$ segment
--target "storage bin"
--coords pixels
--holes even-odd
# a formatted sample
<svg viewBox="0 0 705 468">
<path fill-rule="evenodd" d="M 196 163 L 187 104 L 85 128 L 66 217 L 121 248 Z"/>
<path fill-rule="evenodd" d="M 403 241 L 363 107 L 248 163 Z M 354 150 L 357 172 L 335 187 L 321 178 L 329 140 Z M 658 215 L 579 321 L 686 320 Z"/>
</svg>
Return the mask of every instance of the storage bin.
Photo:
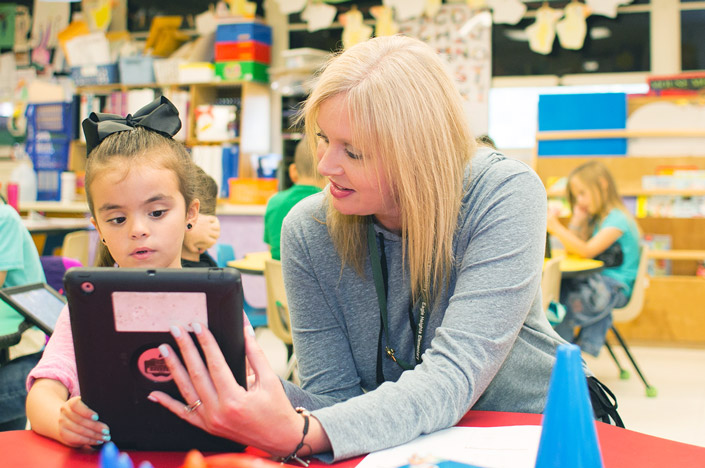
<svg viewBox="0 0 705 468">
<path fill-rule="evenodd" d="M 327 51 L 311 48 L 295 48 L 297 49 L 282 50 L 281 55 L 284 60 L 284 66 L 288 69 L 317 69 L 323 65 L 331 53 Z"/>
<path fill-rule="evenodd" d="M 119 72 L 117 63 L 111 63 L 113 64 L 97 65 L 86 65 L 78 67 L 71 67 L 71 76 L 76 86 L 99 85 L 104 84 L 119 83 Z"/>
<path fill-rule="evenodd" d="M 26 140 L 26 151 L 32 160 L 35 170 L 46 169 L 56 169 L 60 171 L 66 170 L 68 166 L 68 161 L 70 140 L 66 139 L 55 139 L 47 138 L 48 134 L 39 132 L 37 139 Z"/>
<path fill-rule="evenodd" d="M 185 59 L 171 58 L 167 59 L 154 59 L 153 61 L 154 75 L 156 83 L 163 84 L 174 84 L 179 83 L 179 65 L 187 62 Z"/>
<path fill-rule="evenodd" d="M 267 83 L 269 79 L 268 74 L 268 66 L 257 62 L 248 61 L 246 62 L 231 61 L 227 62 L 219 62 L 215 64 L 215 72 L 218 77 L 224 81 L 254 81 Z"/>
<path fill-rule="evenodd" d="M 217 25 L 215 40 L 217 42 L 254 41 L 256 41 L 270 45 L 272 44 L 271 29 L 269 26 L 260 23 L 248 22 L 235 23 L 221 24 Z"/>
<path fill-rule="evenodd" d="M 151 56 L 135 56 L 131 57 L 119 58 L 119 70 L 122 84 L 147 84 L 155 82 L 153 59 Z"/>
<path fill-rule="evenodd" d="M 209 62 L 187 62 L 179 64 L 179 83 L 201 83 L 206 82 L 206 83 L 214 81 L 214 65 Z"/>
<path fill-rule="evenodd" d="M 37 201 L 60 201 L 60 177 L 63 170 L 45 169 L 36 170 L 37 176 Z"/>
<path fill-rule="evenodd" d="M 215 62 L 234 61 L 252 61 L 265 64 L 269 64 L 271 60 L 270 52 L 271 48 L 269 45 L 255 41 L 247 41 L 243 42 L 219 42 L 215 43 Z"/>
<path fill-rule="evenodd" d="M 74 105 L 70 102 L 60 102 L 56 103 L 28 104 L 25 114 L 27 121 L 27 140 L 36 140 L 39 133 L 45 134 L 45 138 L 53 139 L 69 140 L 74 138 L 73 119 Z"/>
<path fill-rule="evenodd" d="M 277 179 L 235 178 L 230 178 L 229 183 L 230 190 L 229 197 L 229 203 L 234 204 L 266 204 L 269 198 L 277 192 Z"/>
</svg>

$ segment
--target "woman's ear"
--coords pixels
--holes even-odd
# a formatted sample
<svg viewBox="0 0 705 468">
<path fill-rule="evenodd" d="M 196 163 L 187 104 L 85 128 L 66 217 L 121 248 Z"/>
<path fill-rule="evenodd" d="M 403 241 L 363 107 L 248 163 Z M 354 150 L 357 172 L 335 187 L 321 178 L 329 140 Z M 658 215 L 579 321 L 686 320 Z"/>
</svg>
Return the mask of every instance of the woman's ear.
<svg viewBox="0 0 705 468">
<path fill-rule="evenodd" d="M 200 207 L 200 199 L 194 199 L 191 203 L 187 211 L 186 224 L 195 225 L 198 218 Z"/>
</svg>

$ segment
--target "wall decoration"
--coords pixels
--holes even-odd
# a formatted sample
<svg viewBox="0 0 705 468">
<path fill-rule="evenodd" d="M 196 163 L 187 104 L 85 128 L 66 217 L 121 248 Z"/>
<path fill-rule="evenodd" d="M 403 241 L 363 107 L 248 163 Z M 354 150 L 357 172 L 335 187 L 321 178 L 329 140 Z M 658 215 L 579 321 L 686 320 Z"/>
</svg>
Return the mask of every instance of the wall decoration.
<svg viewBox="0 0 705 468">
<path fill-rule="evenodd" d="M 344 49 L 347 49 L 370 38 L 372 34 L 372 28 L 364 23 L 362 14 L 354 4 L 353 6 L 347 13 L 339 15 L 339 21 L 344 27 L 342 34 L 342 40 Z"/>
<path fill-rule="evenodd" d="M 393 11 L 391 8 L 384 6 L 374 6 L 370 8 L 370 13 L 376 20 L 374 33 L 376 37 L 383 36 L 390 36 L 396 34 L 398 31 L 398 27 L 393 18 Z"/>
<path fill-rule="evenodd" d="M 426 0 L 424 9 L 424 13 L 427 17 L 434 18 L 441 6 L 441 0 Z"/>
<path fill-rule="evenodd" d="M 495 23 L 500 23 L 513 25 L 518 23 L 523 17 L 527 10 L 527 5 L 519 0 L 487 0 L 488 6 L 492 9 L 493 21 Z"/>
<path fill-rule="evenodd" d="M 307 23 L 307 28 L 308 32 L 312 32 L 323 29 L 329 28 L 333 22 L 337 13 L 336 7 L 321 3 L 310 3 L 303 12 L 301 16 Z"/>
<path fill-rule="evenodd" d="M 465 101 L 464 105 L 473 133 L 477 135 L 487 133 L 488 125 L 488 96 L 491 79 L 491 26 L 475 27 L 465 36 L 460 36 L 459 31 L 475 14 L 466 4 L 444 4 L 433 18 L 423 17 L 398 23 L 400 33 L 417 38 L 427 43 L 436 50 L 448 64 L 450 70 L 455 79 L 457 87 Z"/>
<path fill-rule="evenodd" d="M 557 23 L 556 29 L 561 47 L 565 49 L 578 50 L 583 47 L 585 38 L 587 31 L 587 26 L 586 19 L 591 13 L 589 7 L 582 3 L 576 0 L 572 0 L 565 8 L 564 13 L 564 18 Z"/>
<path fill-rule="evenodd" d="M 278 5 L 280 13 L 287 15 L 300 12 L 303 10 L 307 3 L 307 0 L 275 0 Z"/>
<path fill-rule="evenodd" d="M 33 21 L 31 31 L 31 46 L 36 47 L 42 43 L 48 48 L 53 48 L 57 46 L 58 42 L 57 38 L 58 32 L 66 28 L 69 23 L 70 3 L 47 2 L 35 0 L 33 11 Z"/>
<path fill-rule="evenodd" d="M 13 47 L 15 39 L 15 21 L 16 5 L 13 3 L 7 3 L 3 4 L 0 4 L 0 48 L 6 48 L 8 49 Z"/>
<path fill-rule="evenodd" d="M 383 0 L 383 5 L 393 9 L 395 19 L 399 22 L 422 16 L 426 7 L 426 0 Z"/>
<path fill-rule="evenodd" d="M 556 34 L 556 22 L 560 19 L 563 14 L 561 10 L 554 9 L 549 7 L 546 1 L 536 12 L 536 22 L 526 28 L 526 32 L 529 38 L 529 47 L 535 52 L 546 55 L 551 53 Z"/>
<path fill-rule="evenodd" d="M 604 16 L 611 18 L 615 18 L 617 15 L 617 8 L 620 6 L 630 4 L 634 0 L 586 0 L 587 5 L 592 12 L 592 14 Z"/>
</svg>

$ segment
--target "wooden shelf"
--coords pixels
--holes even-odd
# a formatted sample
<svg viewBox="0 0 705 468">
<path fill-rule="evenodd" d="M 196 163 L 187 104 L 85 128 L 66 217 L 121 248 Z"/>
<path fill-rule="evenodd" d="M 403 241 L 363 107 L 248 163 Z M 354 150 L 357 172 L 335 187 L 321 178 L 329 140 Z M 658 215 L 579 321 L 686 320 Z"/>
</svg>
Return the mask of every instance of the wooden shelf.
<svg viewBox="0 0 705 468">
<path fill-rule="evenodd" d="M 651 250 L 649 253 L 649 258 L 657 259 L 674 260 L 705 260 L 705 250 Z"/>
<path fill-rule="evenodd" d="M 538 132 L 536 139 L 540 141 L 570 140 L 581 139 L 627 138 L 647 138 L 651 137 L 662 138 L 686 138 L 690 137 L 697 138 L 705 138 L 705 130 L 701 129 L 687 129 L 641 130 L 616 129 L 612 130 L 572 130 L 548 131 Z"/>
<path fill-rule="evenodd" d="M 240 138 L 236 138 L 234 139 L 223 140 L 215 141 L 203 141 L 194 139 L 190 139 L 186 141 L 186 145 L 191 147 L 192 146 L 202 146 L 225 145 L 235 145 L 240 143 Z"/>
<path fill-rule="evenodd" d="M 705 189 L 626 189 L 628 190 L 620 189 L 620 195 L 625 197 L 648 196 L 679 196 L 684 197 L 705 196 Z M 546 191 L 549 197 L 565 197 L 565 190 L 550 189 Z"/>
</svg>

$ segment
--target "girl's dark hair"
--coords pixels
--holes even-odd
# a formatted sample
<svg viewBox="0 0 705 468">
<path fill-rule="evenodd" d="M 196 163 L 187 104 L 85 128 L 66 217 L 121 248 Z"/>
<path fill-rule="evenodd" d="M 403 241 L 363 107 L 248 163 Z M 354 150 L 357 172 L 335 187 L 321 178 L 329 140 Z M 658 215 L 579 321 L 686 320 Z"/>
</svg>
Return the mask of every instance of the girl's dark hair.
<svg viewBox="0 0 705 468">
<path fill-rule="evenodd" d="M 194 164 L 187 150 L 181 143 L 154 131 L 137 126 L 134 130 L 115 133 L 105 138 L 88 156 L 85 179 L 85 187 L 90 214 L 95 218 L 92 191 L 92 184 L 96 177 L 106 170 L 126 169 L 131 170 L 139 170 L 139 166 L 150 165 L 170 170 L 176 175 L 180 192 L 184 198 L 186 210 L 190 206 L 195 197 L 194 176 Z M 100 242 L 96 258 L 96 266 L 114 266 L 115 262 L 105 245 Z"/>
<path fill-rule="evenodd" d="M 216 181 L 199 166 L 193 163 L 194 173 L 194 178 L 195 198 L 199 199 L 200 203 L 199 213 L 206 215 L 215 215 L 217 202 L 218 188 Z"/>
</svg>

